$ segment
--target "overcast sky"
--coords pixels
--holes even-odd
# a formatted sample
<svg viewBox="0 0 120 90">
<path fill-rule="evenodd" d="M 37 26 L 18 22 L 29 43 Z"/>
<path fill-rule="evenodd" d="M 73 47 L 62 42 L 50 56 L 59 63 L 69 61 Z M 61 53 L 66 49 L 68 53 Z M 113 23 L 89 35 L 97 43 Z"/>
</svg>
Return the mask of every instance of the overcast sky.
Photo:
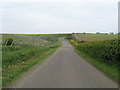
<svg viewBox="0 0 120 90">
<path fill-rule="evenodd" d="M 1 11 L 0 15 L 2 20 L 1 25 L 2 23 L 2 32 L 5 33 L 58 33 L 77 32 L 92 32 L 90 33 L 97 32 L 118 32 L 118 0 L 3 0 L 0 3 L 2 4 L 2 8 L 0 10 Z"/>
</svg>

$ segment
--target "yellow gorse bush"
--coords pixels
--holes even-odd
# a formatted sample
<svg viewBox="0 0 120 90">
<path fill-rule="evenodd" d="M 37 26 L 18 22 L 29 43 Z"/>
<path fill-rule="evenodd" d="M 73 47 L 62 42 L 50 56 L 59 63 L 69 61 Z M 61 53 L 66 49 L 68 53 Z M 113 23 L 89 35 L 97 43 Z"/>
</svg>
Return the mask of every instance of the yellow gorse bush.
<svg viewBox="0 0 120 90">
<path fill-rule="evenodd" d="M 73 44 L 77 45 L 80 44 L 76 41 L 75 40 L 71 40 L 71 44 L 72 42 Z"/>
</svg>

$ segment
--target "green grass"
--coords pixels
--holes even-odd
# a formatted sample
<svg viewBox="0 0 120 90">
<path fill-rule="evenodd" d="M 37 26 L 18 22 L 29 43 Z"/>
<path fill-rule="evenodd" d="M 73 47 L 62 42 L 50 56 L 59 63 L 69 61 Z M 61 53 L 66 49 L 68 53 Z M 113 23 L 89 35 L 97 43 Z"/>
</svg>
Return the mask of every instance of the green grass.
<svg viewBox="0 0 120 90">
<path fill-rule="evenodd" d="M 3 33 L 1 34 L 10 35 L 31 35 L 40 36 L 53 35 L 63 35 L 61 34 L 56 34 L 50 33 L 46 34 L 48 33 L 44 34 L 39 34 L 35 33 L 37 34 L 32 34 L 20 33 Z"/>
<path fill-rule="evenodd" d="M 3 34 L 10 35 L 8 34 L 13 35 L 55 35 L 53 34 L 31 34 L 19 33 L 1 33 Z"/>
<path fill-rule="evenodd" d="M 79 34 L 79 35 L 92 38 L 102 38 L 100 37 L 105 38 L 118 38 L 118 34 Z"/>
<path fill-rule="evenodd" d="M 23 45 L 19 47 L 17 46 L 3 46 L 2 49 L 2 67 L 3 69 L 6 68 L 10 65 L 14 64 L 27 60 L 28 58 L 32 58 L 31 57 L 43 52 L 48 49 L 46 48 L 41 48 L 30 45 Z"/>
<path fill-rule="evenodd" d="M 3 77 L 2 86 L 5 87 L 9 85 L 9 84 L 13 82 L 18 78 L 19 78 L 22 73 L 27 71 L 35 65 L 39 63 L 45 59 L 47 57 L 53 53 L 58 47 L 52 47 L 54 48 L 49 48 L 43 52 L 34 57 L 31 58 L 25 61 L 20 62 L 15 64 L 9 65 L 9 67 L 4 69 L 3 72 Z"/>
<path fill-rule="evenodd" d="M 102 36 L 103 37 L 110 36 L 114 37 L 115 36 L 119 36 L 116 34 L 81 34 L 79 35 L 89 36 L 94 37 L 92 36 L 97 37 Z"/>
<path fill-rule="evenodd" d="M 116 34 L 76 34 L 74 35 L 78 40 L 91 41 L 96 41 L 101 40 L 105 40 L 118 39 L 118 35 Z"/>
<path fill-rule="evenodd" d="M 100 62 L 97 60 L 89 56 L 84 53 L 83 53 L 76 48 L 76 46 L 74 46 L 75 51 L 79 54 L 78 55 L 82 56 L 82 57 L 92 65 L 98 69 L 99 70 L 103 72 L 104 72 L 105 76 L 106 75 L 117 82 L 120 83 L 120 77 L 118 77 L 118 67 L 116 66 L 108 66 L 107 64 Z"/>
<path fill-rule="evenodd" d="M 0 90 L 2 89 L 2 52 L 0 52 Z M 1 47 L 0 46 L 0 48 L 1 48 Z"/>
</svg>

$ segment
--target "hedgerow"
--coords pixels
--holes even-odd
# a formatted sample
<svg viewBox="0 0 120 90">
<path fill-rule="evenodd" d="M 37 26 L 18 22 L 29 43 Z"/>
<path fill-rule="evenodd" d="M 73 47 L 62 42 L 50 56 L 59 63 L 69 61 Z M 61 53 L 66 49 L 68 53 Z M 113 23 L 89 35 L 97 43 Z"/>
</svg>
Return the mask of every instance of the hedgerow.
<svg viewBox="0 0 120 90">
<path fill-rule="evenodd" d="M 120 48 L 119 50 L 120 45 L 120 43 L 119 45 L 120 40 L 114 39 L 116 40 L 112 40 L 98 41 L 93 41 L 84 43 L 80 43 L 80 44 L 76 46 L 77 49 L 89 56 L 95 58 L 95 59 L 100 61 L 101 62 L 107 63 L 106 64 L 111 66 L 114 65 L 118 65 L 120 56 Z"/>
</svg>

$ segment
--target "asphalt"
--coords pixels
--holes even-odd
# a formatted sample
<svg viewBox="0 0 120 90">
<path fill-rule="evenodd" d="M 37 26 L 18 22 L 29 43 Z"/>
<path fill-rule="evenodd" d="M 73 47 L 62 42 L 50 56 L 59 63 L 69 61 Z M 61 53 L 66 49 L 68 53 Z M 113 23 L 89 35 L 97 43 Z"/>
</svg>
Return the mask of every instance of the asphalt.
<svg viewBox="0 0 120 90">
<path fill-rule="evenodd" d="M 11 88 L 118 88 L 118 85 L 114 81 L 110 79 L 101 72 L 84 60 L 83 58 L 76 54 L 76 53 L 72 47 L 67 41 L 62 38 L 60 38 L 60 39 L 62 43 L 62 47 L 60 48 L 56 51 L 43 62 L 37 65 L 30 70 L 24 74 L 23 73 L 22 77 L 17 80 L 12 84 L 8 87 Z"/>
</svg>

